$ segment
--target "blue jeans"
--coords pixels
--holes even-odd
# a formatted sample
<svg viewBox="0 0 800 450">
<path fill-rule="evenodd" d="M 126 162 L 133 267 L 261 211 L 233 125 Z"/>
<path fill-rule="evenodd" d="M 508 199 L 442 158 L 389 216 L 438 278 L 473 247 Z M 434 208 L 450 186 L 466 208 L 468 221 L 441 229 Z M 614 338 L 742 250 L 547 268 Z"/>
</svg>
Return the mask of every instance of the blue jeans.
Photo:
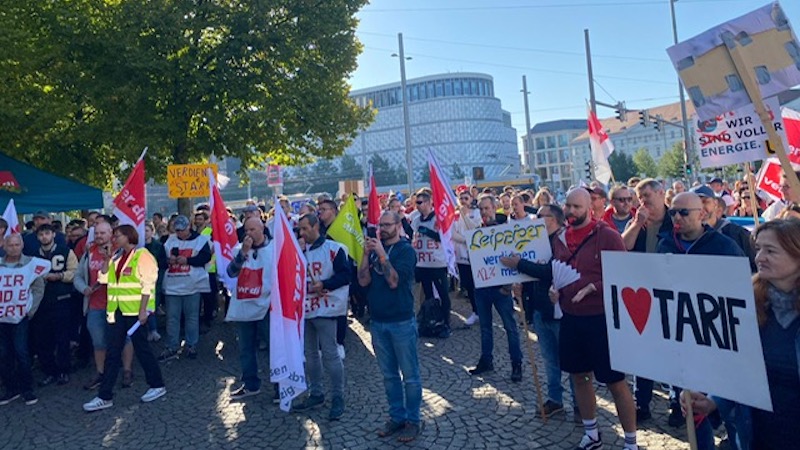
<svg viewBox="0 0 800 450">
<path fill-rule="evenodd" d="M 514 317 L 513 300 L 511 296 L 503 294 L 497 287 L 475 289 L 475 299 L 480 323 L 481 345 L 481 360 L 488 363 L 493 362 L 492 304 L 494 306 L 500 317 L 507 335 L 511 363 L 522 363 L 522 354 L 518 327 Z"/>
<path fill-rule="evenodd" d="M 259 331 L 262 322 L 269 319 L 267 318 L 257 321 L 237 322 L 237 328 L 239 343 L 239 352 L 242 375 L 241 379 L 248 391 L 256 391 L 260 389 L 261 381 L 258 375 L 258 363 L 257 358 Z"/>
<path fill-rule="evenodd" d="M 323 371 L 329 376 L 331 394 L 332 398 L 344 398 L 344 370 L 342 361 L 337 350 L 337 329 L 338 317 L 319 317 L 310 319 L 306 319 L 305 326 L 304 345 L 306 378 L 310 395 L 315 396 L 324 396 Z"/>
<path fill-rule="evenodd" d="M 108 331 L 107 314 L 106 309 L 89 309 L 86 314 L 86 321 L 88 330 L 91 337 L 94 350 L 106 350 L 108 345 L 107 338 Z"/>
<path fill-rule="evenodd" d="M 167 348 L 173 351 L 179 349 L 180 326 L 181 312 L 183 312 L 185 328 L 186 346 L 195 348 L 199 340 L 199 313 L 201 294 L 197 293 L 195 294 L 178 296 L 176 295 L 165 295 L 167 310 Z"/>
<path fill-rule="evenodd" d="M 392 421 L 399 423 L 409 422 L 418 424 L 420 420 L 420 411 L 422 399 L 422 389 L 417 350 L 417 326 L 416 319 L 412 319 L 399 322 L 385 322 L 371 321 L 371 330 L 373 347 L 378 363 L 384 378 L 385 391 L 389 405 L 389 413 Z"/>
<path fill-rule="evenodd" d="M 7 393 L 14 394 L 32 392 L 32 361 L 28 345 L 29 320 L 26 316 L 19 324 L 0 323 L 0 376 Z"/>
<path fill-rule="evenodd" d="M 732 401 L 716 397 L 712 397 L 717 406 L 720 418 L 725 425 L 727 431 L 729 447 L 733 450 L 750 450 L 752 437 L 752 421 L 750 408 Z M 716 448 L 714 444 L 714 425 L 708 417 L 697 427 L 698 450 L 713 450 Z"/>
<path fill-rule="evenodd" d="M 563 405 L 563 399 L 562 372 L 560 368 L 559 355 L 559 337 L 560 321 L 556 320 L 543 321 L 540 311 L 533 311 L 533 323 L 544 361 L 548 392 L 547 395 L 548 400 Z M 569 377 L 570 387 L 573 394 L 573 406 L 576 406 L 572 377 Z"/>
</svg>

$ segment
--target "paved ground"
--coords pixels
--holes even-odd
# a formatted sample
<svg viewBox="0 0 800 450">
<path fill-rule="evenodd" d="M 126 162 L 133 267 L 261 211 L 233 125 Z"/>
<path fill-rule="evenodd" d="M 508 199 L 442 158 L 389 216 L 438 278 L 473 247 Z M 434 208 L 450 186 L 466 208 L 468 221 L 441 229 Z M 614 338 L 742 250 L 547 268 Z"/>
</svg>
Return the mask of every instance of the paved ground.
<svg viewBox="0 0 800 450">
<path fill-rule="evenodd" d="M 471 328 L 456 327 L 450 339 L 421 339 L 419 347 L 424 393 L 423 413 L 425 429 L 419 440 L 409 445 L 377 437 L 373 431 L 385 420 L 387 408 L 382 382 L 372 351 L 369 330 L 353 320 L 346 343 L 347 409 L 342 421 L 330 423 L 327 419 L 327 407 L 307 414 L 284 413 L 271 403 L 271 396 L 263 394 L 241 403 L 230 402 L 228 393 L 238 374 L 237 346 L 231 325 L 218 322 L 209 334 L 201 336 L 200 357 L 195 361 L 184 359 L 170 362 L 162 366 L 168 390 L 167 396 L 151 404 L 141 404 L 137 398 L 146 390 L 141 369 L 135 370 L 135 384 L 131 389 L 117 389 L 114 408 L 90 414 L 84 413 L 80 406 L 95 395 L 80 388 L 91 375 L 89 368 L 74 373 L 71 384 L 38 389 L 39 403 L 32 407 L 18 401 L 0 409 L 1 448 L 73 449 L 116 448 L 203 449 L 207 448 L 354 449 L 414 448 L 429 449 L 496 448 L 519 449 L 574 449 L 583 430 L 572 423 L 571 415 L 554 418 L 545 423 L 534 417 L 536 399 L 530 364 L 525 362 L 523 383 L 509 382 L 510 368 L 505 338 L 501 326 L 495 326 L 495 372 L 483 378 L 471 377 L 466 370 L 477 362 L 479 354 L 479 331 L 477 325 Z M 640 427 L 639 442 L 651 450 L 688 448 L 683 430 L 666 425 L 666 394 L 658 391 L 653 409 L 654 418 Z M 607 388 L 599 388 L 599 421 L 607 448 L 622 448 L 622 435 Z M 470 305 L 460 297 L 453 301 L 454 324 L 462 324 Z M 266 353 L 261 353 L 262 363 L 268 362 Z"/>
</svg>

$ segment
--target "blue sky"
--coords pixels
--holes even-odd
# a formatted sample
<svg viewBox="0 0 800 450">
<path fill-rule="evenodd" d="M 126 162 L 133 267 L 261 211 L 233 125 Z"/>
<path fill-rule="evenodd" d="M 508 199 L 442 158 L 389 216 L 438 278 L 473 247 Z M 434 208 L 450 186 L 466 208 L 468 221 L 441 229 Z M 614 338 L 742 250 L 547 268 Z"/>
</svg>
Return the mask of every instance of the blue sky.
<svg viewBox="0 0 800 450">
<path fill-rule="evenodd" d="M 364 47 L 358 67 L 351 80 L 352 88 L 357 89 L 399 81 L 399 61 L 389 55 L 397 51 L 397 32 L 403 32 L 406 56 L 413 58 L 405 64 L 408 78 L 441 73 L 465 71 L 488 73 L 494 77 L 495 95 L 501 99 L 504 109 L 511 112 L 513 124 L 519 135 L 524 134 L 525 126 L 521 76 L 527 75 L 532 126 L 539 122 L 566 118 L 585 119 L 585 101 L 589 98 L 584 47 L 584 29 L 589 29 L 597 100 L 608 103 L 624 100 L 629 108 L 642 108 L 678 101 L 677 77 L 664 50 L 673 43 L 669 0 L 375 0 L 358 14 L 361 21 L 357 34 Z M 751 11 L 768 3 L 764 0 L 678 0 L 675 5 L 679 40 L 687 39 L 718 24 Z M 781 3 L 796 32 L 800 26 L 800 0 L 785 0 Z M 614 110 L 598 107 L 599 117 L 613 117 Z"/>
</svg>

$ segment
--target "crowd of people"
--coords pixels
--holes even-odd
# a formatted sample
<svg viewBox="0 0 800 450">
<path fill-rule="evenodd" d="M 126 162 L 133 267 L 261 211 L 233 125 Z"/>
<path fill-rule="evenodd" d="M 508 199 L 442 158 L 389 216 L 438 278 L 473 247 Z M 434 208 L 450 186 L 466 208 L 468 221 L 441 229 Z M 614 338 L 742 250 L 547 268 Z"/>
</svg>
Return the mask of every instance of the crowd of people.
<svg viewBox="0 0 800 450">
<path fill-rule="evenodd" d="M 455 192 L 458 202 L 452 237 L 460 276 L 451 277 L 430 188 L 424 188 L 405 199 L 396 195 L 380 196 L 380 220 L 375 234 L 365 231 L 364 257 L 358 263 L 345 245 L 327 234 L 348 194 L 337 200 L 325 195 L 307 201 L 295 211 L 287 198 L 278 199 L 308 260 L 304 347 L 307 394 L 294 402 L 293 410 L 302 412 L 329 404 L 328 419 L 339 420 L 346 412 L 344 345 L 348 312 L 368 318 L 374 353 L 385 384 L 389 419 L 376 433 L 408 443 L 421 433 L 422 386 L 437 380 L 422 380 L 417 349 L 418 327 L 416 305 L 420 300 L 437 299 L 442 323 L 436 338 L 451 339 L 451 295 L 459 291 L 469 300 L 472 312 L 463 325 L 480 327 L 480 353 L 469 373 L 477 377 L 494 370 L 493 307 L 506 331 L 512 383 L 523 380 L 522 336 L 535 332 L 544 362 L 546 393 L 540 413 L 548 417 L 566 416 L 562 372 L 569 375 L 573 420 L 585 428 L 577 449 L 594 450 L 604 447 L 597 423 L 595 383 L 605 384 L 611 392 L 624 433 L 624 450 L 637 450 L 637 424 L 650 420 L 654 381 L 636 376 L 632 393 L 624 375 L 611 367 L 603 303 L 602 251 L 719 255 L 750 259 L 765 360 L 774 412 L 756 410 L 707 394 L 691 393 L 702 447 L 713 448 L 713 429 L 724 423 L 734 449 L 795 449 L 792 425 L 800 420 L 800 198 L 784 177 L 781 186 L 783 198 L 768 205 L 762 199 L 754 213 L 747 181 L 737 181 L 732 193 L 720 178 L 688 188 L 678 180 L 670 186 L 654 179 L 633 179 L 606 189 L 596 184 L 570 189 L 561 205 L 546 187 L 535 191 L 505 187 L 502 192 L 459 185 Z M 7 234 L 0 248 L 0 268 L 24 268 L 34 257 L 50 261 L 51 269 L 29 285 L 30 307 L 19 323 L 0 323 L 0 373 L 4 390 L 0 407 L 20 398 L 29 406 L 37 402 L 34 386 L 68 385 L 73 369 L 94 361 L 95 372 L 82 387 L 99 392 L 82 409 L 91 412 L 113 407 L 113 391 L 121 370 L 123 387 L 132 385 L 135 354 L 149 387 L 140 400 L 148 403 L 167 394 L 159 363 L 181 358 L 196 359 L 198 342 L 220 314 L 236 325 L 242 377 L 229 395 L 236 402 L 261 393 L 256 352 L 270 344 L 267 331 L 273 262 L 274 211 L 253 202 L 236 215 L 229 209 L 229 219 L 236 224 L 239 244 L 224 277 L 218 275 L 208 205 L 199 206 L 193 216 L 153 214 L 141 237 L 131 225 L 118 225 L 116 218 L 96 212 L 68 222 L 64 230 L 44 211 L 36 213 L 25 234 Z M 513 254 L 501 259 L 502 264 L 536 279 L 516 286 L 475 287 L 466 240 L 472 229 L 537 218 L 543 220 L 552 246 L 552 262 L 530 261 Z M 558 290 L 552 287 L 554 260 L 573 266 L 581 279 Z M 672 386 L 668 424 L 678 427 L 685 423 L 680 387 Z M 753 233 L 727 218 L 759 215 L 767 221 Z M 157 320 L 166 319 L 165 349 L 157 356 L 151 344 L 161 340 Z M 274 384 L 270 392 L 276 402 L 286 395 Z M 34 357 L 42 376 L 35 384 L 32 371 Z M 368 203 L 360 202 L 365 226 Z M 0 237 L 9 226 L 0 218 Z M 234 285 L 223 285 L 222 278 L 232 278 Z"/>
</svg>

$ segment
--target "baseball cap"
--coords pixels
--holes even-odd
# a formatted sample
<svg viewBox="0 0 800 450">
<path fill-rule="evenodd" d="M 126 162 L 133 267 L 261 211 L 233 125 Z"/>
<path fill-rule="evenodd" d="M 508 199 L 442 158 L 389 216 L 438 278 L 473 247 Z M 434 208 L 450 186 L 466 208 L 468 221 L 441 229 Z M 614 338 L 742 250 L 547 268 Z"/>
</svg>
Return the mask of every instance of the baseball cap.
<svg viewBox="0 0 800 450">
<path fill-rule="evenodd" d="M 175 218 L 173 224 L 175 231 L 183 231 L 189 228 L 190 227 L 190 223 L 188 218 L 184 215 L 180 215 Z"/>
<path fill-rule="evenodd" d="M 51 218 L 51 216 L 49 212 L 43 210 L 39 210 L 34 213 L 33 218 Z"/>
<path fill-rule="evenodd" d="M 705 185 L 699 185 L 701 186 L 697 186 L 690 189 L 690 192 L 694 193 L 701 197 L 706 197 L 711 198 L 715 197 L 713 190 L 709 187 Z"/>
<path fill-rule="evenodd" d="M 261 213 L 261 209 L 256 205 L 248 205 L 244 207 L 242 211 L 244 213 L 249 213 L 256 212 Z"/>
<path fill-rule="evenodd" d="M 723 180 L 721 178 L 717 177 L 710 179 L 709 184 L 717 183 L 722 184 L 723 184 Z"/>
</svg>

